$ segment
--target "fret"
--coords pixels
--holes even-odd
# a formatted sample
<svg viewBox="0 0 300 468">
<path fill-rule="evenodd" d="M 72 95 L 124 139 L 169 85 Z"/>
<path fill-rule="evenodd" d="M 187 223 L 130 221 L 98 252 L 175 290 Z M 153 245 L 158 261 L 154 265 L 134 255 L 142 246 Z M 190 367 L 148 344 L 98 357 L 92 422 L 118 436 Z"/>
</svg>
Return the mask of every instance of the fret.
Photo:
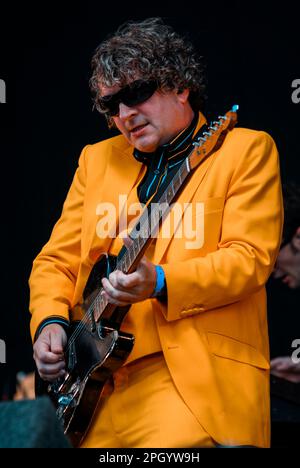
<svg viewBox="0 0 300 468">
<path fill-rule="evenodd" d="M 133 246 L 132 244 L 131 247 L 129 249 L 129 254 L 130 262 L 132 265 L 136 257 Z"/>
<path fill-rule="evenodd" d="M 132 263 L 131 252 L 131 248 L 129 248 L 131 247 L 127 248 L 127 255 L 129 258 L 129 263 L 131 264 Z"/>
<path fill-rule="evenodd" d="M 149 228 L 148 213 L 147 215 L 147 223 L 143 223 L 142 227 L 140 232 L 143 243 L 144 246 L 144 242 L 149 236 Z"/>
<path fill-rule="evenodd" d="M 167 198 L 166 191 L 165 191 L 162 196 L 160 200 L 161 203 L 167 203 Z"/>
<path fill-rule="evenodd" d="M 147 230 L 145 230 L 142 234 L 140 238 L 139 236 L 139 241 L 140 251 L 143 248 L 149 236 L 149 229 L 147 225 Z"/>
<path fill-rule="evenodd" d="M 101 296 L 99 295 L 98 294 L 95 300 L 95 307 L 93 312 L 92 312 L 95 316 L 95 312 L 98 313 L 100 308 L 101 308 Z"/>
<path fill-rule="evenodd" d="M 186 168 L 187 172 L 190 172 L 190 170 L 188 158 L 187 157 L 185 161 L 186 163 Z"/>
<path fill-rule="evenodd" d="M 150 232 L 151 237 L 154 237 L 159 224 L 160 218 L 160 213 L 156 205 L 151 211 L 150 219 L 151 229 L 151 234 Z"/>
</svg>

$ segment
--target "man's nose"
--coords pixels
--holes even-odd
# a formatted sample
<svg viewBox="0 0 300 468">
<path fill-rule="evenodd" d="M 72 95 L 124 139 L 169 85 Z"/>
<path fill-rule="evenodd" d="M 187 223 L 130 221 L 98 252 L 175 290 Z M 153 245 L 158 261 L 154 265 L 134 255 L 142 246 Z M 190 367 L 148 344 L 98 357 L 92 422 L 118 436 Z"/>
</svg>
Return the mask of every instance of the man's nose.
<svg viewBox="0 0 300 468">
<path fill-rule="evenodd" d="M 130 107 L 121 102 L 119 105 L 119 118 L 123 120 L 125 120 L 137 114 L 137 110 L 133 107 Z"/>
</svg>

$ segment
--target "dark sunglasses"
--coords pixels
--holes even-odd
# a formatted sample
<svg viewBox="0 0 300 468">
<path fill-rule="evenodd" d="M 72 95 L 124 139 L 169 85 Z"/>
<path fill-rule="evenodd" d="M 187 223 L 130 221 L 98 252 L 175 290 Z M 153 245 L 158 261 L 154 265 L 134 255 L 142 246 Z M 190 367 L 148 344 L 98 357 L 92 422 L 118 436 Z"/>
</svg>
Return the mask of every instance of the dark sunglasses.
<svg viewBox="0 0 300 468">
<path fill-rule="evenodd" d="M 157 82 L 153 80 L 149 81 L 137 80 L 129 84 L 124 87 L 117 92 L 106 96 L 100 97 L 98 101 L 101 111 L 105 113 L 110 114 L 110 116 L 117 116 L 119 113 L 119 105 L 121 102 L 127 106 L 130 107 L 140 104 L 144 102 L 150 98 L 158 88 Z"/>
</svg>

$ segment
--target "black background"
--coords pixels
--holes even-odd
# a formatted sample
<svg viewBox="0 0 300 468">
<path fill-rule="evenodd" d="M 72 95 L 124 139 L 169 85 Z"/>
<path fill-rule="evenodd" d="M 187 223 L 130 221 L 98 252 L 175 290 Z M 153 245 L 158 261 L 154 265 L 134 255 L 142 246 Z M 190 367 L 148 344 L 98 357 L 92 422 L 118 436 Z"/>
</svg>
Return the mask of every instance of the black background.
<svg viewBox="0 0 300 468">
<path fill-rule="evenodd" d="M 210 2 L 176 4 L 166 2 L 159 8 L 128 4 L 123 6 L 99 2 L 80 2 L 76 4 L 41 3 L 39 7 L 30 4 L 1 8 L 0 55 L 0 78 L 6 81 L 8 103 L 0 105 L 1 202 L 1 254 L 2 264 L 1 273 L 2 297 L 0 338 L 7 342 L 7 364 L 0 364 L 3 394 L 9 395 L 15 372 L 32 370 L 31 346 L 29 336 L 28 287 L 27 283 L 33 259 L 48 238 L 52 228 L 60 213 L 62 204 L 73 176 L 81 149 L 86 145 L 111 136 L 102 117 L 93 110 L 88 84 L 91 56 L 98 43 L 121 23 L 130 19 L 143 19 L 150 16 L 162 16 L 179 31 L 188 35 L 205 59 L 208 78 L 208 101 L 206 111 L 209 120 L 228 110 L 235 102 L 240 105 L 239 126 L 268 131 L 276 141 L 279 151 L 283 183 L 292 180 L 300 183 L 300 146 L 299 141 L 300 105 L 292 102 L 292 81 L 300 78 L 299 12 L 296 8 L 297 2 L 281 2 L 279 6 L 271 2 Z"/>
</svg>

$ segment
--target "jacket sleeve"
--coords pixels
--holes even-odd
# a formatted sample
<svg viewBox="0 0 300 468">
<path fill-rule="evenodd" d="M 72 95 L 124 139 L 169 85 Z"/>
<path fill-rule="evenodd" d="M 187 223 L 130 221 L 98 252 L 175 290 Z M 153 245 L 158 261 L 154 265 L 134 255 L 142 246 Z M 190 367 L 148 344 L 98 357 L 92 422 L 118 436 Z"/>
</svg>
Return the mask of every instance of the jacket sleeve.
<svg viewBox="0 0 300 468">
<path fill-rule="evenodd" d="M 69 319 L 69 310 L 74 291 L 81 255 L 81 229 L 84 198 L 86 179 L 85 156 L 88 144 L 83 150 L 80 156 L 78 167 L 64 204 L 61 216 L 53 229 L 50 239 L 35 259 L 33 265 L 29 280 L 30 292 L 30 310 L 32 317 L 30 326 L 32 338 L 34 338 L 36 331 L 41 323 L 46 319 L 53 316 L 67 320 Z"/>
<path fill-rule="evenodd" d="M 263 287 L 272 271 L 279 248 L 281 240 L 283 217 L 282 196 L 278 155 L 275 143 L 269 135 L 264 132 L 255 132 L 255 136 L 247 137 L 244 147 L 240 149 L 238 157 L 228 188 L 224 208 L 221 233 L 217 250 L 204 256 L 186 260 L 182 262 L 170 263 L 162 265 L 165 273 L 168 295 L 168 304 L 164 312 L 166 320 L 174 320 L 227 305 L 243 299 Z M 236 146 L 231 149 L 236 152 Z"/>
</svg>

